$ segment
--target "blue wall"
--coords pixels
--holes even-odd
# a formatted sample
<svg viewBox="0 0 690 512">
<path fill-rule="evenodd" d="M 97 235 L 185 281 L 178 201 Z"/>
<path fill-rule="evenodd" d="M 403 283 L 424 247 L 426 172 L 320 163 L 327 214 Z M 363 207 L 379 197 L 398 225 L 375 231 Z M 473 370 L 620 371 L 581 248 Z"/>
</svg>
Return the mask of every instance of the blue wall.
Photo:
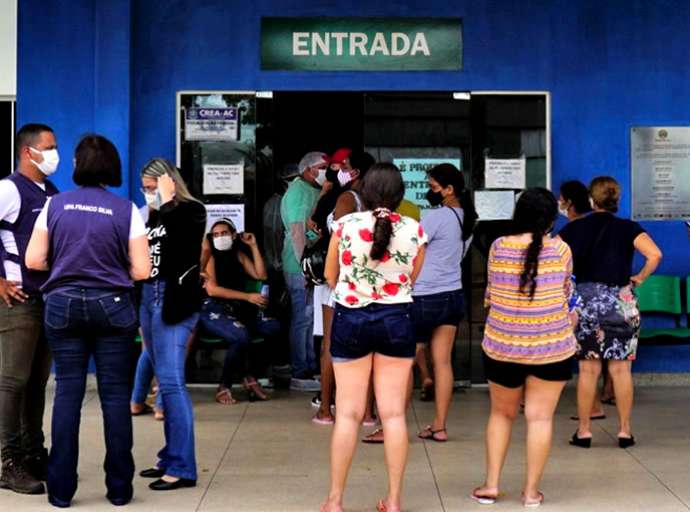
<svg viewBox="0 0 690 512">
<path fill-rule="evenodd" d="M 634 125 L 690 125 L 690 30 L 690 1 L 642 0 L 469 1 L 428 0 L 424 2 L 382 1 L 305 1 L 290 3 L 279 0 L 165 0 L 78 0 L 55 2 L 24 0 L 19 3 L 18 122 L 41 121 L 55 126 L 64 157 L 58 184 L 69 187 L 70 153 L 80 133 L 99 131 L 114 139 L 133 178 L 123 186 L 122 194 L 137 190 L 137 169 L 153 156 L 175 157 L 174 93 L 184 89 L 288 90 L 546 90 L 552 93 L 552 176 L 554 185 L 573 177 L 586 181 L 601 172 L 615 176 L 629 193 L 629 128 Z M 464 21 L 464 69 L 457 72 L 351 73 L 261 72 L 259 57 L 261 16 L 321 16 L 461 16 Z M 681 275 L 690 274 L 687 255 L 690 249 L 684 227 L 677 221 L 644 224 L 666 254 L 660 272 Z M 630 215 L 630 193 L 624 197 L 622 215 Z"/>
</svg>

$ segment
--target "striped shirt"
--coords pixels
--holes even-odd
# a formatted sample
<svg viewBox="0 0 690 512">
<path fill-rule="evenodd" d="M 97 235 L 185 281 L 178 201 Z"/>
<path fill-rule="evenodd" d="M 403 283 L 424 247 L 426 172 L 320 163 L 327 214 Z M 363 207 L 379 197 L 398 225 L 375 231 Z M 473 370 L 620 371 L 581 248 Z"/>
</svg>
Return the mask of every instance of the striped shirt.
<svg viewBox="0 0 690 512">
<path fill-rule="evenodd" d="M 577 348 L 568 311 L 568 304 L 572 291 L 572 255 L 569 246 L 559 238 L 546 240 L 539 256 L 537 283 L 533 300 L 529 296 L 529 284 L 525 292 L 519 292 L 520 280 L 529 243 L 503 237 L 496 240 L 490 250 L 488 266 L 488 282 L 485 301 L 485 306 L 490 308 L 486 324 L 482 346 L 486 354 L 494 360 L 523 364 L 547 364 L 565 360 L 572 356 Z"/>
</svg>

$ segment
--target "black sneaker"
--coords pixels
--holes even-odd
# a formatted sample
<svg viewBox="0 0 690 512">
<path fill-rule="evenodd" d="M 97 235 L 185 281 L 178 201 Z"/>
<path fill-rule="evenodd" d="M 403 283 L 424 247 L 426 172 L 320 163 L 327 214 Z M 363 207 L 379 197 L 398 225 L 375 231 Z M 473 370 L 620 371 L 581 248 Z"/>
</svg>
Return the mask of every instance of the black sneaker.
<svg viewBox="0 0 690 512">
<path fill-rule="evenodd" d="M 24 466 L 30 475 L 38 481 L 46 481 L 47 477 L 48 453 L 44 448 L 43 451 L 38 454 L 25 457 L 24 462 Z"/>
<path fill-rule="evenodd" d="M 322 402 L 321 393 L 319 390 L 312 399 L 311 402 L 312 407 L 316 408 L 320 408 Z"/>
<path fill-rule="evenodd" d="M 17 493 L 24 494 L 45 494 L 45 488 L 44 484 L 29 474 L 24 465 L 11 460 L 3 461 L 2 474 L 0 478 L 0 488 L 9 489 Z"/>
</svg>

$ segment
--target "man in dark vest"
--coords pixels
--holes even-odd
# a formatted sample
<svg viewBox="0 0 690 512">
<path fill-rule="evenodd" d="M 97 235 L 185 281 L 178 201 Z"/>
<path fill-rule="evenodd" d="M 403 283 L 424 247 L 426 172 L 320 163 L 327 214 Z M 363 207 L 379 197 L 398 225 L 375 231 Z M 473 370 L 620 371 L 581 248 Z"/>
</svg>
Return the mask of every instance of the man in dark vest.
<svg viewBox="0 0 690 512">
<path fill-rule="evenodd" d="M 35 222 L 47 199 L 58 192 L 55 186 L 46 178 L 57 169 L 59 160 L 55 135 L 50 127 L 38 124 L 28 124 L 21 128 L 16 137 L 17 170 L 7 178 L 0 181 L 0 456 L 2 463 L 0 487 L 27 494 L 40 494 L 45 492 L 44 485 L 47 459 L 42 426 L 45 401 L 45 387 L 50 371 L 50 356 L 43 329 L 43 302 L 40 290 L 48 276 L 47 272 L 29 271 L 25 264 L 25 255 Z"/>
</svg>

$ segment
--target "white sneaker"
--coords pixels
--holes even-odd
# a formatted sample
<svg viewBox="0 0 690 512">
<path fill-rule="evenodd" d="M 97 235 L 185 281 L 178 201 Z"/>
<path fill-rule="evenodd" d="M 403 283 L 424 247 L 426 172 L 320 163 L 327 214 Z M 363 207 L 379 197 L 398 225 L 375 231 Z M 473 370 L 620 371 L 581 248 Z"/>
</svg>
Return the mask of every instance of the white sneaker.
<svg viewBox="0 0 690 512">
<path fill-rule="evenodd" d="M 319 391 L 321 388 L 320 384 L 317 380 L 313 379 L 301 379 L 292 377 L 290 384 L 290 389 L 293 391 Z"/>
</svg>

